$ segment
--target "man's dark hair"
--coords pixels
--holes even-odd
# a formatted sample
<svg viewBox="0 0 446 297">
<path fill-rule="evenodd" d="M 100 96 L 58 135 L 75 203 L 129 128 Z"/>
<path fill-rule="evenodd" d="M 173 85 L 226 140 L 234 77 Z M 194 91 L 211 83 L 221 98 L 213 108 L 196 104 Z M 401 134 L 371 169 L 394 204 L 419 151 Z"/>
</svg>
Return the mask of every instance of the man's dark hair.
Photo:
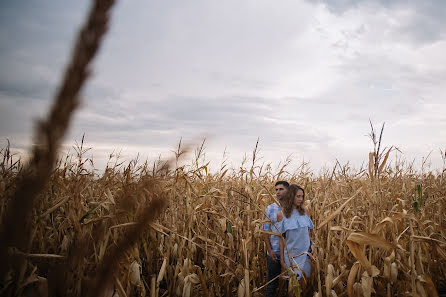
<svg viewBox="0 0 446 297">
<path fill-rule="evenodd" d="M 279 185 L 283 185 L 284 186 L 287 188 L 289 187 L 289 183 L 286 181 L 277 181 L 275 184 L 275 186 Z"/>
</svg>

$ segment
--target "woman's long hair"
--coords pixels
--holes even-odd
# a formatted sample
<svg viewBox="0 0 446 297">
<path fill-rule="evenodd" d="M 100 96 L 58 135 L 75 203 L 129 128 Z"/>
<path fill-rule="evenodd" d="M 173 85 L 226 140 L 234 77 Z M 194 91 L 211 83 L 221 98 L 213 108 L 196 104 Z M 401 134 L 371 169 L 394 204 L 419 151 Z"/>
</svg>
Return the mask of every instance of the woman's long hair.
<svg viewBox="0 0 446 297">
<path fill-rule="evenodd" d="M 299 186 L 295 184 L 291 184 L 287 189 L 287 191 L 281 203 L 283 207 L 283 213 L 287 218 L 290 217 L 292 212 L 293 208 L 294 199 L 298 191 L 298 190 L 302 190 L 304 196 L 302 202 L 297 208 L 297 209 L 300 214 L 301 215 L 305 214 L 305 210 L 303 207 L 304 202 L 305 198 L 305 193 L 304 189 Z"/>
</svg>

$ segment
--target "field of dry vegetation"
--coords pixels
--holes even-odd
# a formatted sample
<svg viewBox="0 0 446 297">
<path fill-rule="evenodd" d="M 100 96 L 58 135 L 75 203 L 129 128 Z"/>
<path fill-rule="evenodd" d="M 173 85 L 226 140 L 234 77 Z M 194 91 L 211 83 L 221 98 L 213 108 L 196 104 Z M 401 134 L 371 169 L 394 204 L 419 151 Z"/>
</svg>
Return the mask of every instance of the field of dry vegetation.
<svg viewBox="0 0 446 297">
<path fill-rule="evenodd" d="M 352 171 L 348 166 L 340 166 L 317 176 L 309 172 L 304 164 L 294 172 L 288 172 L 288 163 L 275 170 L 267 165 L 257 164 L 254 157 L 236 169 L 228 169 L 224 163 L 217 172 L 208 172 L 208 164 L 201 158 L 202 148 L 197 149 L 189 165 L 176 166 L 176 160 L 151 164 L 132 161 L 124 167 L 116 157 L 111 159 L 104 173 L 99 174 L 87 166 L 92 160 L 83 157 L 84 147 L 78 146 L 76 155 L 61 158 L 32 212 L 29 246 L 24 252 L 9 246 L 8 255 L 16 260 L 2 285 L 3 293 L 31 296 L 56 296 L 83 296 L 98 286 L 97 296 L 181 296 L 263 296 L 266 279 L 265 251 L 261 233 L 265 207 L 273 201 L 274 182 L 283 178 L 304 187 L 315 228 L 313 235 L 318 247 L 312 265 L 312 273 L 306 290 L 321 296 L 436 296 L 438 288 L 443 288 L 446 277 L 446 179 L 443 173 L 416 173 L 409 165 L 399 164 L 384 158 L 377 165 L 372 152 L 369 169 Z M 1 183 L 1 214 L 3 218 L 21 168 L 6 148 L 2 150 Z M 15 223 L 20 225 L 22 218 L 16 218 Z M 176 155 L 181 158 L 180 147 Z"/>
<path fill-rule="evenodd" d="M 113 156 L 104 172 L 95 171 L 82 143 L 76 147 L 76 154 L 58 158 L 58 151 L 79 101 L 80 92 L 90 72 L 89 66 L 99 47 L 107 26 L 113 0 L 94 0 L 87 19 L 79 34 L 70 62 L 47 118 L 37 123 L 31 160 L 22 165 L 18 156 L 12 155 L 8 146 L 0 151 L 0 296 L 157 296 L 264 296 L 266 277 L 265 249 L 261 231 L 265 207 L 274 201 L 274 183 L 283 178 L 306 189 L 306 201 L 316 228 L 312 235 L 317 247 L 312 263 L 312 272 L 302 293 L 311 296 L 437 296 L 444 293 L 446 276 L 446 172 L 415 171 L 410 164 L 392 159 L 394 148 L 381 149 L 381 136 L 377 138 L 372 128 L 373 149 L 367 168 L 355 170 L 344 164 L 315 176 L 304 163 L 291 173 L 288 160 L 279 169 L 257 162 L 257 145 L 251 157 L 234 169 L 223 162 L 218 170 L 210 172 L 208 162 L 203 159 L 203 146 L 198 147 L 191 161 L 185 161 L 181 145 L 171 160 L 149 164 L 135 160 L 125 163 Z M 295 289 L 292 296 L 300 296 L 300 291 Z"/>
</svg>

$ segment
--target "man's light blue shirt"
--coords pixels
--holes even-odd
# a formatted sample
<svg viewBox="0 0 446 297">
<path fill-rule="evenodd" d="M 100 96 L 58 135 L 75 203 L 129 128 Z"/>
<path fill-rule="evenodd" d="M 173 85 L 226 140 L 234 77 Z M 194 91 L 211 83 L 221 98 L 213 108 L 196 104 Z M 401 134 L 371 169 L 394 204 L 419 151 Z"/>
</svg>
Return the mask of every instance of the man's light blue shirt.
<svg viewBox="0 0 446 297">
<path fill-rule="evenodd" d="M 268 205 L 265 212 L 266 217 L 265 220 L 270 221 L 272 221 L 272 223 L 266 223 L 262 226 L 264 231 L 268 231 L 276 233 L 280 233 L 280 231 L 275 227 L 278 226 L 277 219 L 277 214 L 281 209 L 281 208 L 277 203 L 273 203 L 273 204 Z M 280 248 L 279 243 L 280 237 L 275 235 L 270 235 L 270 242 L 272 250 L 275 252 L 277 257 L 280 257 Z"/>
</svg>

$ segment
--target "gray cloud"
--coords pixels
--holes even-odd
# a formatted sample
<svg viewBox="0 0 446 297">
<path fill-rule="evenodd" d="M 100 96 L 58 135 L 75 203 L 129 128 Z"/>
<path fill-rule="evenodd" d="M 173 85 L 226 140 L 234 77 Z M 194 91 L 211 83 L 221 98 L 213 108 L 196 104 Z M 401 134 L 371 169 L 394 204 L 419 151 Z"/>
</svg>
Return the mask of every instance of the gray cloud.
<svg viewBox="0 0 446 297">
<path fill-rule="evenodd" d="M 13 96 L 22 97 L 42 98 L 47 100 L 52 97 L 60 77 L 68 60 L 72 41 L 88 5 L 88 1 L 78 1 L 70 3 L 71 9 L 66 9 L 66 3 L 46 0 L 36 3 L 20 0 L 16 1 L 5 1 L 0 4 L 0 48 L 1 53 L 0 58 L 0 92 Z"/>
<path fill-rule="evenodd" d="M 342 15 L 351 10 L 368 9 L 380 13 L 384 11 L 392 22 L 389 22 L 386 29 L 391 31 L 390 37 L 395 40 L 399 41 L 408 42 L 415 46 L 422 44 L 429 43 L 444 39 L 446 35 L 446 3 L 441 0 L 420 1 L 414 0 L 409 1 L 399 0 L 395 1 L 385 0 L 378 1 L 364 0 L 318 0 L 317 3 L 323 3 L 333 13 Z M 346 46 L 341 43 L 335 44 L 340 47 Z"/>
<path fill-rule="evenodd" d="M 153 154 L 169 151 L 182 136 L 185 141 L 194 141 L 205 134 L 208 138 L 208 155 L 219 158 L 226 145 L 233 159 L 251 151 L 258 136 L 266 160 L 278 161 L 292 153 L 296 158 L 310 160 L 316 168 L 325 164 L 332 164 L 337 158 L 359 164 L 368 157 L 369 141 L 363 136 L 369 132 L 369 118 L 375 123 L 387 122 L 389 138 L 401 147 L 414 145 L 409 130 L 419 134 L 423 143 L 440 146 L 443 134 L 445 106 L 442 102 L 446 69 L 441 61 L 446 50 L 444 32 L 444 6 L 441 2 L 365 1 L 322 1 L 326 6 L 292 1 L 278 3 L 228 1 L 224 3 L 203 1 L 192 3 L 151 1 L 142 3 L 129 1 L 118 2 L 110 32 L 94 65 L 94 75 L 83 92 L 84 102 L 66 139 L 68 146 L 86 134 L 86 141 L 103 153 L 122 148 L 134 152 Z M 27 135 L 31 135 L 33 119 L 44 112 L 63 72 L 71 42 L 89 2 L 61 3 L 48 0 L 37 5 L 23 2 L 3 4 L 0 10 L 0 66 L 0 137 L 7 138 L 23 147 Z M 412 147 L 407 151 L 423 153 L 426 147 Z"/>
<path fill-rule="evenodd" d="M 182 136 L 202 134 L 214 135 L 225 139 L 230 142 L 240 142 L 248 135 L 255 137 L 268 137 L 274 142 L 279 141 L 284 144 L 288 142 L 319 142 L 328 141 L 298 127 L 303 124 L 293 118 L 293 113 L 284 117 L 280 110 L 281 104 L 274 103 L 280 99 L 270 98 L 244 97 L 226 97 L 214 98 L 170 96 L 161 101 L 148 101 L 141 105 L 146 107 L 138 109 L 132 104 L 124 104 L 116 111 L 120 99 L 99 101 L 93 106 L 89 106 L 89 111 L 81 111 L 78 121 L 77 132 L 83 129 L 89 133 L 100 134 L 99 139 L 106 139 L 112 135 L 118 135 L 117 140 L 120 143 L 149 144 L 147 140 L 170 142 Z M 152 135 L 147 138 L 140 138 L 143 134 Z M 281 136 L 284 132 L 289 135 L 285 138 Z M 96 131 L 95 127 L 100 127 L 100 131 Z M 289 105 L 286 105 L 290 109 L 295 109 Z"/>
<path fill-rule="evenodd" d="M 34 127 L 34 121 L 43 116 L 48 106 L 48 101 L 26 97 L 13 97 L 0 93 L 0 110 L 2 110 L 0 118 L 0 134 L 4 137 L 12 138 L 17 134 L 24 135 L 28 135 Z"/>
</svg>

